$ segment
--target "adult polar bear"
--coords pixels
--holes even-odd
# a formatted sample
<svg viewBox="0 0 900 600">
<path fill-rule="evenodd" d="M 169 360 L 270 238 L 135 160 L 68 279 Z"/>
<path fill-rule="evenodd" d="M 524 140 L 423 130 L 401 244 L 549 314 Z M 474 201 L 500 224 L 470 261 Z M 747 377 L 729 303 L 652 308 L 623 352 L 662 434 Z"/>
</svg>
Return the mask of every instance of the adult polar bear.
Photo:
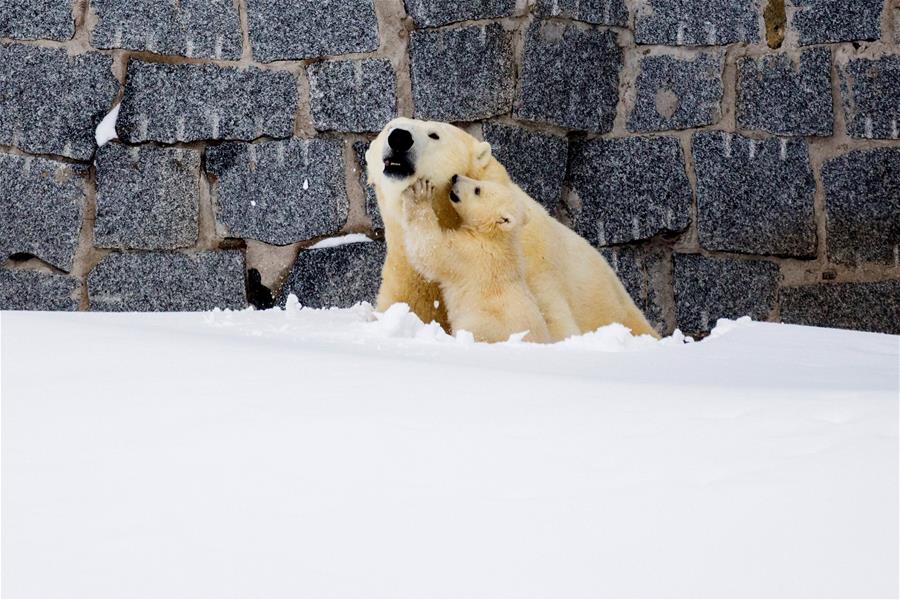
<svg viewBox="0 0 900 600">
<path fill-rule="evenodd" d="M 425 322 L 436 321 L 449 331 L 449 325 L 438 285 L 427 280 L 409 264 L 403 240 L 401 194 L 418 179 L 428 179 L 435 187 L 434 209 L 442 226 L 452 228 L 458 226 L 458 218 L 449 200 L 450 181 L 454 174 L 510 185 L 522 197 L 528 214 L 522 238 L 527 282 L 547 323 L 552 342 L 615 322 L 621 323 L 637 334 L 657 335 L 604 258 L 581 237 L 549 215 L 546 210 L 511 181 L 506 170 L 492 155 L 490 146 L 451 124 L 399 118 L 390 122 L 370 145 L 366 154 L 368 181 L 374 186 L 385 230 L 387 249 L 377 304 L 382 311 L 394 303 L 405 302 Z"/>
</svg>

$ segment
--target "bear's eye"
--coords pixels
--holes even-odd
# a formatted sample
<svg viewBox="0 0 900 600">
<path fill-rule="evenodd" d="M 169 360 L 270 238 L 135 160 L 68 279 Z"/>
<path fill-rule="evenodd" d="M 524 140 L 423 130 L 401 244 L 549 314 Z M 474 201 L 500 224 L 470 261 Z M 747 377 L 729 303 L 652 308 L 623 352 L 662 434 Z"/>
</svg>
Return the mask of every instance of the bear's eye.
<svg viewBox="0 0 900 600">
<path fill-rule="evenodd" d="M 431 139 L 438 140 L 440 139 L 439 135 L 436 133 L 433 132 L 429 134 L 429 136 Z"/>
<path fill-rule="evenodd" d="M 480 195 L 480 187 L 476 187 L 474 190 L 475 196 Z"/>
</svg>

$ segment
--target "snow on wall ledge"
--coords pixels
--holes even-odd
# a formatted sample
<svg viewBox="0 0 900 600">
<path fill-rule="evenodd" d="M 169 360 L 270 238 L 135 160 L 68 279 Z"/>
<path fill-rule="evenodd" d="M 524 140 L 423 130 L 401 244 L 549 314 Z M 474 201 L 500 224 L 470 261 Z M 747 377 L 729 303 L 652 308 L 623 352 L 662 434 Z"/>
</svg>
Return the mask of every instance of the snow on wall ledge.
<svg viewBox="0 0 900 600">
<path fill-rule="evenodd" d="M 799 2 L 786 14 L 780 1 L 730 0 L 702 3 L 609 0 L 603 8 L 550 0 L 426 3 L 397 0 L 356 0 L 289 10 L 275 1 L 224 2 L 135 13 L 130 0 L 7 0 L 0 26 L 0 77 L 12 90 L 0 99 L 0 308 L 22 310 L 182 310 L 271 305 L 296 292 L 305 305 L 348 305 L 375 298 L 383 249 L 376 203 L 364 180 L 361 151 L 381 126 L 396 115 L 457 122 L 487 139 L 520 186 L 602 251 L 659 331 L 706 331 L 723 316 L 900 333 L 900 24 L 898 0 L 859 0 L 851 3 Z M 324 238 L 363 233 L 376 243 L 315 245 Z"/>
</svg>

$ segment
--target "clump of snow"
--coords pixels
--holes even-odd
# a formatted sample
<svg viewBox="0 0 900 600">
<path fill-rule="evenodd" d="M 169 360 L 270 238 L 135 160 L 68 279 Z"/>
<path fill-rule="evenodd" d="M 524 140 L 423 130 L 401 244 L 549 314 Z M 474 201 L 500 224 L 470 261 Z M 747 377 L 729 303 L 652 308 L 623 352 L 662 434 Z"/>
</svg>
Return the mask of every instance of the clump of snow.
<svg viewBox="0 0 900 600">
<path fill-rule="evenodd" d="M 96 144 L 101 147 L 113 139 L 119 139 L 116 130 L 116 126 L 121 104 L 117 104 L 102 120 L 98 125 L 95 132 Z"/>
<path fill-rule="evenodd" d="M 358 233 L 352 233 L 347 235 L 328 238 L 321 240 L 307 249 L 316 249 L 331 248 L 354 243 L 359 243 L 372 242 L 373 240 L 364 234 Z"/>
</svg>

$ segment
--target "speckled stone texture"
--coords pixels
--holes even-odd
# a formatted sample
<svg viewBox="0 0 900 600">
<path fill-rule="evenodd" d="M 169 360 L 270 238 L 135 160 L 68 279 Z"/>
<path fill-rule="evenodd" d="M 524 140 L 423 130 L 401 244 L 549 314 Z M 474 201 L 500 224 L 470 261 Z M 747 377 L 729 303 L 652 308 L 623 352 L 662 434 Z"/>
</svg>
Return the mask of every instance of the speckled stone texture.
<svg viewBox="0 0 900 600">
<path fill-rule="evenodd" d="M 484 140 L 491 144 L 493 156 L 504 165 L 512 179 L 528 194 L 551 212 L 558 207 L 561 198 L 563 181 L 565 176 L 568 152 L 568 143 L 565 138 L 555 135 L 539 133 L 520 127 L 488 122 L 482 126 Z"/>
<path fill-rule="evenodd" d="M 322 131 L 328 130 L 358 132 L 379 132 L 396 114 L 396 84 L 394 71 L 389 60 L 380 59 L 357 60 L 326 61 L 313 64 L 307 68 L 310 87 L 310 107 L 315 129 Z"/>
<path fill-rule="evenodd" d="M 738 59 L 737 108 L 737 125 L 743 129 L 755 129 L 781 135 L 807 135 L 830 136 L 833 132 L 833 117 L 831 83 L 831 53 L 826 47 L 802 51 L 796 66 L 789 55 L 783 53 L 764 56 Z"/>
<path fill-rule="evenodd" d="M 516 102 L 516 114 L 520 119 L 554 124 L 563 127 L 601 133 L 611 131 L 618 99 L 619 75 L 623 58 L 622 49 L 617 46 L 615 32 L 593 28 L 588 29 L 556 22 L 535 21 L 528 29 L 525 35 L 524 56 L 519 95 Z"/>
<path fill-rule="evenodd" d="M 247 306 L 243 254 L 236 250 L 188 253 L 172 252 L 138 253 L 113 253 L 106 257 L 88 274 L 87 282 L 91 311 L 126 312 L 179 311 L 202 311 L 218 308 L 242 309 Z"/>
<path fill-rule="evenodd" d="M 752 43 L 759 41 L 760 24 L 762 11 L 757 0 L 706 0 L 702 2 L 678 0 L 648 0 L 637 12 L 635 18 L 635 41 L 639 44 L 684 45 L 724 45 L 741 42 Z"/>
<path fill-rule="evenodd" d="M 0 268 L 0 310 L 68 311 L 78 310 L 79 302 L 73 299 L 78 283 L 75 279 L 60 275 L 26 270 L 14 270 Z"/>
<path fill-rule="evenodd" d="M 345 223 L 348 212 L 342 143 L 338 140 L 327 139 L 293 140 L 254 144 L 230 143 L 207 149 L 206 170 L 217 179 L 212 192 L 217 206 L 217 220 L 228 237 L 249 238 L 276 245 L 284 245 L 336 232 Z"/>
<path fill-rule="evenodd" d="M 536 15 L 543 18 L 550 17 L 556 17 L 573 19 L 595 24 L 623 27 L 627 27 L 629 16 L 628 9 L 623 0 L 537 0 L 534 10 Z"/>
<path fill-rule="evenodd" d="M 638 132 L 661 131 L 702 126 L 716 123 L 721 115 L 721 103 L 723 92 L 722 78 L 724 54 L 720 52 L 701 52 L 689 60 L 666 55 L 648 56 L 640 59 L 640 70 L 636 83 L 636 100 L 628 118 L 627 127 L 629 131 Z"/>
<path fill-rule="evenodd" d="M 124 96 L 117 124 L 117 132 L 122 139 L 131 143 L 154 141 L 166 143 L 229 139 L 238 140 L 251 140 L 261 136 L 288 137 L 292 134 L 298 98 L 295 77 L 285 71 L 265 71 L 251 67 L 242 69 L 192 64 L 175 65 L 130 60 Z"/>
<path fill-rule="evenodd" d="M 407 14 L 412 17 L 418 27 L 435 27 L 461 21 L 507 17 L 515 14 L 517 0 L 457 0 L 453 1 L 441 0 L 404 0 Z"/>
<path fill-rule="evenodd" d="M 830 260 L 839 264 L 856 265 L 868 262 L 895 265 L 900 259 L 900 148 L 853 151 L 825 163 L 822 170 L 822 178 L 825 194 L 827 252 Z"/>
<path fill-rule="evenodd" d="M 71 0 L 0 0 L 0 37 L 4 37 L 27 40 L 45 39 L 63 41 L 71 39 L 75 31 Z"/>
<path fill-rule="evenodd" d="M 684 230 L 688 225 L 692 193 L 684 165 L 683 154 L 679 140 L 667 137 L 653 138 L 631 137 L 614 139 L 597 139 L 573 143 L 569 169 L 570 187 L 580 200 L 580 207 L 571 207 L 573 229 L 594 245 L 602 246 L 649 238 L 660 233 Z"/>
<path fill-rule="evenodd" d="M 515 86 L 513 57 L 512 32 L 506 32 L 498 22 L 490 24 L 443 30 L 423 30 L 411 32 L 409 49 L 412 90 L 416 118 L 428 120 L 453 121 L 468 121 L 486 118 L 508 112 L 512 104 Z"/>
<path fill-rule="evenodd" d="M 658 333 L 671 334 L 672 328 L 667 321 L 664 305 L 674 302 L 672 289 L 670 285 L 672 274 L 672 254 L 669 249 L 658 247 L 643 247 L 630 245 L 602 248 L 601 253 L 619 277 L 632 299 Z"/>
<path fill-rule="evenodd" d="M 47 159 L 0 154 L 0 263 L 11 255 L 21 253 L 32 255 L 64 271 L 71 271 L 77 247 L 85 197 L 83 168 Z"/>
<path fill-rule="evenodd" d="M 158 148 L 151 146 L 128 148 L 114 142 L 99 149 L 96 161 L 97 197 L 97 212 L 94 227 L 94 243 L 97 247 L 128 249 L 170 249 L 188 247 L 196 243 L 198 234 L 200 152 L 191 150 Z"/>
<path fill-rule="evenodd" d="M 69 57 L 66 50 L 14 44 L 0 44 L 0 144 L 14 146 L 28 152 L 58 155 L 85 161 L 90 159 L 95 149 L 94 130 L 111 107 L 118 89 L 118 84 L 112 74 L 112 59 L 99 54 L 90 53 Z"/>
<path fill-rule="evenodd" d="M 808 145 L 804 139 L 773 138 L 758 140 L 721 132 L 694 133 L 692 147 L 697 183 L 698 226 L 700 243 L 706 249 L 756 254 L 810 257 L 815 255 L 817 237 L 813 216 L 815 184 L 810 166 Z"/>
<path fill-rule="evenodd" d="M 373 187 L 367 183 L 367 166 L 365 158 L 365 153 L 370 145 L 366 142 L 354 142 L 353 147 L 354 154 L 356 161 L 356 172 L 359 179 L 360 185 L 365 191 L 365 205 L 366 213 L 369 217 L 371 221 L 371 225 L 373 229 L 384 229 L 384 224 L 377 203 L 377 198 Z"/>
<path fill-rule="evenodd" d="M 705 257 L 700 255 L 674 254 L 674 283 L 677 326 L 685 333 L 691 335 L 711 331 L 719 318 L 739 318 L 747 315 L 756 320 L 767 320 L 775 306 L 780 275 L 779 268 L 775 263 L 759 260 L 737 260 Z"/>
<path fill-rule="evenodd" d="M 381 282 L 381 271 L 385 256 L 385 245 L 378 242 L 362 242 L 327 248 L 301 251 L 280 294 L 279 304 L 284 307 L 288 295 L 292 293 L 297 296 L 302 306 L 315 308 L 348 307 L 364 301 L 374 305 Z"/>
<path fill-rule="evenodd" d="M 328 1 L 308 0 L 286 2 L 282 0 L 247 0 L 250 41 L 254 58 L 262 63 L 283 60 L 298 60 L 328 56 L 375 51 L 379 46 L 378 24 L 374 7 L 375 0 L 332 0 Z"/>
<path fill-rule="evenodd" d="M 864 40 L 879 40 L 881 33 L 880 28 L 881 16 L 884 4 L 883 0 L 792 0 L 796 10 L 789 26 L 798 32 L 800 45 L 806 45 L 845 41 Z"/>
<path fill-rule="evenodd" d="M 781 322 L 812 326 L 855 329 L 900 335 L 900 279 L 873 283 L 826 283 L 808 286 L 786 287 L 781 290 L 781 310 Z"/>
<path fill-rule="evenodd" d="M 848 134 L 855 138 L 900 139 L 900 54 L 888 54 L 879 59 L 853 59 L 839 68 L 843 106 Z"/>
</svg>

